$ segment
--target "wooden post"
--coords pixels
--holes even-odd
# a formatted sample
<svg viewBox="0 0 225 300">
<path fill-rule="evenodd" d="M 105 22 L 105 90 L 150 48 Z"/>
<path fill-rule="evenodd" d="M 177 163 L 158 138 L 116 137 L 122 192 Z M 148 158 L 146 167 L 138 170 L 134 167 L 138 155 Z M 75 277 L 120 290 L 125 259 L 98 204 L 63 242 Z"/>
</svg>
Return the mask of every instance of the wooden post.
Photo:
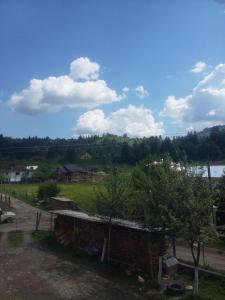
<svg viewBox="0 0 225 300">
<path fill-rule="evenodd" d="M 36 229 L 35 227 L 36 231 L 38 230 L 41 218 L 41 212 L 37 212 L 36 219 Z"/>
<path fill-rule="evenodd" d="M 53 213 L 51 213 L 50 216 L 50 231 L 53 231 Z"/>
<path fill-rule="evenodd" d="M 39 213 L 37 211 L 36 218 L 36 224 L 35 229 L 37 232 L 38 228 L 38 221 Z"/>
<path fill-rule="evenodd" d="M 107 243 L 107 238 L 104 238 L 103 247 L 101 257 L 101 261 L 103 264 L 104 261 L 106 249 Z"/>
</svg>

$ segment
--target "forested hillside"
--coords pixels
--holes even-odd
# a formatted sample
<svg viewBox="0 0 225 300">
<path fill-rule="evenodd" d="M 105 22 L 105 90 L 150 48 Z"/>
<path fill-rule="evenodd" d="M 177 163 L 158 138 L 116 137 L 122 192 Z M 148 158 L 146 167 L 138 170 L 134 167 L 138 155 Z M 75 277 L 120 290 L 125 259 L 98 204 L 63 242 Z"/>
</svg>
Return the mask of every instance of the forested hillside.
<svg viewBox="0 0 225 300">
<path fill-rule="evenodd" d="M 132 165 L 143 159 L 149 155 L 154 155 L 158 157 L 165 153 L 169 153 L 174 161 L 190 161 L 203 162 L 209 159 L 212 161 L 225 160 L 225 129 L 218 126 L 210 129 L 209 134 L 205 136 L 195 132 L 190 133 L 185 136 L 172 138 L 152 137 L 139 139 L 109 135 L 105 135 L 102 137 L 95 136 L 89 137 L 80 137 L 76 139 L 52 139 L 48 137 L 44 138 L 33 137 L 25 138 L 11 138 L 0 135 L 0 156 L 1 162 L 5 162 L 12 163 L 16 161 L 39 161 L 45 159 L 49 161 L 67 162 L 70 163 L 86 162 L 92 164 L 117 164 L 119 163 Z"/>
</svg>

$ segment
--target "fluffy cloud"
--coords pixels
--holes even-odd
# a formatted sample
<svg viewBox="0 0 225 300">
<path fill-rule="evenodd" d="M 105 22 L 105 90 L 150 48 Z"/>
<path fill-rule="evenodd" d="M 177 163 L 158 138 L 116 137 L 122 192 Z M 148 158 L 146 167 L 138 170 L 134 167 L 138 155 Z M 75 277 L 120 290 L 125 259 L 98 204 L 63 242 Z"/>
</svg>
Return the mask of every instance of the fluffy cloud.
<svg viewBox="0 0 225 300">
<path fill-rule="evenodd" d="M 99 64 L 95 62 L 91 62 L 87 57 L 81 57 L 71 62 L 70 67 L 70 76 L 75 80 L 80 80 L 78 79 L 85 80 L 95 80 L 99 78 L 100 66 Z"/>
<path fill-rule="evenodd" d="M 168 116 L 175 119 L 180 120 L 183 118 L 185 113 L 188 108 L 188 99 L 192 96 L 188 96 L 185 98 L 181 98 L 177 99 L 173 96 L 169 96 L 166 101 L 164 107 L 163 111 L 160 114 L 160 116 Z"/>
<path fill-rule="evenodd" d="M 192 73 L 199 73 L 203 72 L 206 68 L 207 66 L 205 62 L 201 61 L 200 61 L 196 63 L 194 67 L 190 70 Z"/>
<path fill-rule="evenodd" d="M 143 99 L 149 96 L 149 92 L 145 89 L 143 85 L 140 85 L 136 87 L 135 90 L 136 94 L 139 98 Z"/>
<path fill-rule="evenodd" d="M 164 107 L 163 111 L 161 113 L 162 116 L 167 116 L 172 118 L 179 122 L 182 122 L 186 124 L 191 124 L 192 127 L 196 128 L 200 128 L 204 126 L 212 126 L 218 124 L 225 124 L 225 64 L 219 64 L 206 76 L 201 80 L 193 90 L 192 94 L 181 98 L 176 99 L 174 96 L 169 96 L 166 101 Z"/>
<path fill-rule="evenodd" d="M 93 110 L 87 112 L 80 116 L 76 124 L 74 131 L 75 135 L 101 135 L 105 133 L 109 133 L 118 135 L 122 135 L 126 133 L 128 136 L 135 137 L 146 137 L 164 134 L 164 131 L 162 122 L 155 122 L 154 118 L 150 109 L 146 109 L 142 107 L 137 107 L 130 104 L 127 108 L 123 108 L 113 112 L 107 117 L 102 110 L 98 109 Z"/>
<path fill-rule="evenodd" d="M 79 58 L 70 63 L 70 74 L 68 75 L 56 77 L 52 76 L 42 80 L 38 79 L 32 79 L 28 87 L 21 91 L 12 95 L 9 101 L 9 105 L 16 111 L 27 114 L 36 114 L 46 112 L 54 112 L 66 107 L 79 107 L 92 108 L 97 107 L 102 104 L 107 104 L 119 101 L 126 97 L 123 91 L 123 95 L 118 95 L 116 91 L 110 88 L 104 80 L 98 79 L 99 75 L 100 67 L 97 63 L 91 61 L 87 58 Z"/>
</svg>

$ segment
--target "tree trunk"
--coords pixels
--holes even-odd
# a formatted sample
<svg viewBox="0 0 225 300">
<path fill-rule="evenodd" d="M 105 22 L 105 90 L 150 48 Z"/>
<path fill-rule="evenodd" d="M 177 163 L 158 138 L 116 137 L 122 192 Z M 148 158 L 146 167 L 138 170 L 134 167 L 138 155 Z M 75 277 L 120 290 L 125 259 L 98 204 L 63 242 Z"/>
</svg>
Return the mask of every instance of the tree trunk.
<svg viewBox="0 0 225 300">
<path fill-rule="evenodd" d="M 198 286 L 199 288 L 199 277 L 198 266 L 195 266 L 195 278 L 194 291 L 194 295 L 198 295 L 199 291 Z"/>
<path fill-rule="evenodd" d="M 110 248 L 111 244 L 110 246 L 111 242 L 111 223 L 112 217 L 110 217 L 108 225 L 108 242 L 107 255 L 107 259 L 109 263 L 110 261 L 110 250 L 111 250 Z"/>
<path fill-rule="evenodd" d="M 206 266 L 205 257 L 205 246 L 203 242 L 202 246 L 202 250 L 203 262 L 203 266 L 205 267 Z"/>
<path fill-rule="evenodd" d="M 195 241 L 193 239 L 190 243 L 191 251 L 194 263 L 195 269 L 194 287 L 194 295 L 198 295 L 199 288 L 198 290 L 199 282 L 199 274 L 198 270 L 200 255 L 201 249 L 201 245 L 199 241 L 197 242 L 196 251 L 196 255 L 195 253 L 195 249 L 194 251 L 195 245 L 194 246 Z"/>
<path fill-rule="evenodd" d="M 163 250 L 165 238 L 165 227 L 163 227 L 161 231 L 161 233 L 159 241 L 159 263 L 158 268 L 159 266 L 158 273 L 158 283 L 161 287 L 162 285 L 162 266 L 163 254 Z"/>
<path fill-rule="evenodd" d="M 176 257 L 176 237 L 174 236 L 172 236 L 171 240 L 172 242 L 173 256 Z"/>
<path fill-rule="evenodd" d="M 107 243 L 107 238 L 104 238 L 103 247 L 101 257 L 101 261 L 103 264 L 104 261 L 106 249 Z"/>
<path fill-rule="evenodd" d="M 158 283 L 161 287 L 162 285 L 162 261 L 163 257 L 161 256 L 159 256 L 159 263 L 158 278 Z"/>
</svg>

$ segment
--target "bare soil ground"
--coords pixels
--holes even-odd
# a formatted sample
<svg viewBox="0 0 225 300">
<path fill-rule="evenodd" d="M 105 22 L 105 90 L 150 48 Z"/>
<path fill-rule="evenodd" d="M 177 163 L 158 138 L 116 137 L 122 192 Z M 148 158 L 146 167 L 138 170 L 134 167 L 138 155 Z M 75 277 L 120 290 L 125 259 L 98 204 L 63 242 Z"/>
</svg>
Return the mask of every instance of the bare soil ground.
<svg viewBox="0 0 225 300">
<path fill-rule="evenodd" d="M 133 292 L 130 292 L 117 281 L 108 279 L 104 277 L 90 267 L 79 262 L 75 264 L 69 261 L 61 259 L 53 253 L 44 250 L 33 243 L 28 231 L 25 234 L 23 245 L 17 248 L 12 248 L 7 240 L 8 233 L 2 233 L 0 243 L 0 259 L 1 263 L 0 274 L 0 289 L 1 293 L 0 300 L 22 299 L 37 300 L 42 299 L 59 300 L 63 299 L 86 300 L 114 300 L 143 299 Z"/>
<path fill-rule="evenodd" d="M 31 235 L 31 231 L 35 229 L 36 212 L 41 211 L 17 199 L 12 199 L 13 210 L 17 215 L 17 222 L 11 223 L 0 224 L 0 299 L 3 300 L 46 300 L 60 300 L 64 299 L 71 300 L 122 300 L 143 299 L 138 292 L 138 288 L 134 287 L 130 289 L 123 285 L 119 279 L 115 278 L 112 279 L 99 273 L 97 269 L 81 262 L 74 263 L 69 260 L 63 259 L 53 252 L 44 249 L 34 242 Z M 9 235 L 16 229 L 22 231 L 23 238 L 19 246 L 12 246 L 10 242 Z M 49 229 L 50 223 L 50 215 L 46 212 L 42 211 L 42 218 L 40 228 L 43 230 Z"/>
<path fill-rule="evenodd" d="M 41 218 L 40 225 L 39 229 L 44 230 L 49 230 L 50 226 L 50 215 L 47 211 L 41 210 L 30 205 L 17 199 L 11 197 L 11 208 L 7 208 L 7 209 L 16 213 L 16 217 L 14 222 L 12 223 L 6 223 L 0 224 L 0 231 L 2 232 L 6 232 L 14 230 L 30 231 L 35 229 L 36 220 L 36 216 L 37 212 L 41 212 Z"/>
</svg>

